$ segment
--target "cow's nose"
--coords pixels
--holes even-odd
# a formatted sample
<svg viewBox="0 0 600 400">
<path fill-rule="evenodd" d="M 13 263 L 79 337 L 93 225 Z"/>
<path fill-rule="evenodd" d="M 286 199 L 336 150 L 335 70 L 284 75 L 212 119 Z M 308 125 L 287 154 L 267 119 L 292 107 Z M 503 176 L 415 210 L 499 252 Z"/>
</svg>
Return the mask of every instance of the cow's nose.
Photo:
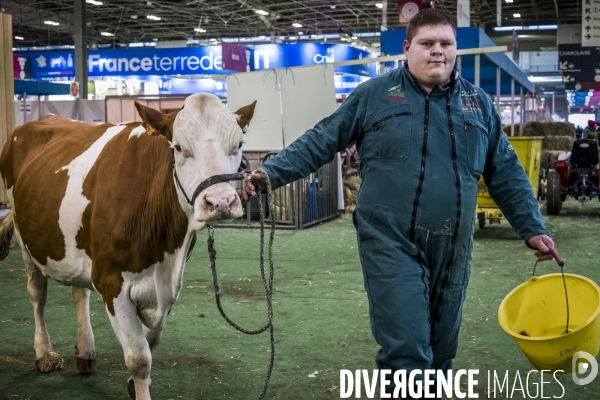
<svg viewBox="0 0 600 400">
<path fill-rule="evenodd" d="M 231 216 L 232 212 L 237 207 L 238 199 L 237 195 L 233 195 L 226 197 L 204 195 L 202 198 L 201 205 L 206 211 L 209 217 L 222 217 L 226 218 Z"/>
</svg>

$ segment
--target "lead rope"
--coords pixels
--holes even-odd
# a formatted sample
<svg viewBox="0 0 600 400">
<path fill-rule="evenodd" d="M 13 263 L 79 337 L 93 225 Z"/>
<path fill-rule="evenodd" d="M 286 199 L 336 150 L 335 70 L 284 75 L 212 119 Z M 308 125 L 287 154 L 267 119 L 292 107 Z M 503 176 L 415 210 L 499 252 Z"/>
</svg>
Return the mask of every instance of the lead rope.
<svg viewBox="0 0 600 400">
<path fill-rule="evenodd" d="M 564 265 L 559 265 L 561 269 L 561 273 L 564 287 L 566 300 L 567 316 L 566 323 L 565 334 L 569 333 L 569 322 L 570 316 L 569 305 L 567 289 L 566 280 L 564 274 Z M 535 276 L 535 272 L 537 265 L 538 261 L 536 260 L 533 271 L 532 276 Z"/>
<path fill-rule="evenodd" d="M 268 176 L 263 170 L 257 171 L 266 179 L 267 191 L 267 199 L 269 210 L 271 223 L 271 227 L 268 248 L 269 268 L 270 272 L 268 280 L 266 279 L 264 265 L 264 213 L 262 201 L 262 196 L 258 196 L 259 202 L 260 224 L 260 270 L 265 290 L 268 312 L 268 322 L 262 327 L 256 330 L 247 330 L 241 327 L 234 322 L 227 316 L 222 307 L 220 300 L 223 292 L 219 284 L 216 269 L 216 251 L 214 247 L 214 228 L 208 225 L 208 231 L 209 235 L 207 240 L 211 271 L 212 271 L 216 302 L 219 312 L 228 323 L 237 330 L 246 334 L 252 335 L 262 333 L 269 328 L 270 334 L 271 352 L 268 370 L 262 392 L 259 394 L 258 399 L 262 399 L 265 395 L 267 391 L 273 367 L 275 351 L 274 344 L 273 314 L 272 299 L 273 280 L 274 270 L 272 254 L 272 247 L 274 239 L 275 225 L 275 216 L 272 195 L 271 184 Z"/>
</svg>

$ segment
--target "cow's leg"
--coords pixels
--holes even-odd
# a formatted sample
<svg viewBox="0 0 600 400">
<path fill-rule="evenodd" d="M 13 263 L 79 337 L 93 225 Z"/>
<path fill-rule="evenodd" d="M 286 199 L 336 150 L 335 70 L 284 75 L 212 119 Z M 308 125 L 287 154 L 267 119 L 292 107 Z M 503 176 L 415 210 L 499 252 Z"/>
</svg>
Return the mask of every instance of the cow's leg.
<svg viewBox="0 0 600 400">
<path fill-rule="evenodd" d="M 90 289 L 79 287 L 73 287 L 72 294 L 76 308 L 78 323 L 78 328 L 77 341 L 75 345 L 76 353 L 76 364 L 79 371 L 84 374 L 90 374 L 95 371 L 96 359 L 96 355 L 94 343 L 94 337 L 90 321 L 89 305 Z"/>
<path fill-rule="evenodd" d="M 150 385 L 151 381 L 150 376 L 152 358 L 149 344 L 144 335 L 141 324 L 138 320 L 136 306 L 132 303 L 125 293 L 129 291 L 122 290 L 120 294 L 113 302 L 115 313 L 113 316 L 107 309 L 109 318 L 118 339 L 123 349 L 126 365 L 131 375 L 128 381 L 128 391 L 130 396 L 136 400 L 151 400 Z"/>
<path fill-rule="evenodd" d="M 41 271 L 34 263 L 30 255 L 23 249 L 22 254 L 26 268 L 28 297 L 34 312 L 35 330 L 34 346 L 36 355 L 36 365 L 39 372 L 52 372 L 57 371 L 63 368 L 64 363 L 60 355 L 54 352 L 47 329 L 44 316 L 44 308 L 46 303 L 47 293 L 47 278 L 43 275 Z"/>
<path fill-rule="evenodd" d="M 144 325 L 142 325 L 143 331 L 146 338 L 150 347 L 150 350 L 153 351 L 154 349 L 160 342 L 162 335 L 164 324 L 158 328 L 154 329 L 150 329 L 148 328 Z"/>
</svg>

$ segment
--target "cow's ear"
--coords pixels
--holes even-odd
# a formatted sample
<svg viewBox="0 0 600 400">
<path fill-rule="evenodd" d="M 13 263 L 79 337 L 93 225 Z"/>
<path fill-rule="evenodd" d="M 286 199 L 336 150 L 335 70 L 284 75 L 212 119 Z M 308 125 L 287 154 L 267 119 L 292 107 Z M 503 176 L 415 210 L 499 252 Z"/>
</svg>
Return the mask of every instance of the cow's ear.
<svg viewBox="0 0 600 400">
<path fill-rule="evenodd" d="M 248 131 L 249 124 L 253 116 L 255 107 L 257 101 L 255 100 L 254 102 L 248 105 L 241 108 L 234 113 L 239 116 L 238 123 L 244 133 Z"/>
<path fill-rule="evenodd" d="M 159 134 L 163 126 L 163 119 L 164 115 L 160 112 L 149 107 L 142 105 L 135 100 L 135 106 L 142 120 L 142 125 L 146 131 L 150 135 L 155 135 Z"/>
</svg>

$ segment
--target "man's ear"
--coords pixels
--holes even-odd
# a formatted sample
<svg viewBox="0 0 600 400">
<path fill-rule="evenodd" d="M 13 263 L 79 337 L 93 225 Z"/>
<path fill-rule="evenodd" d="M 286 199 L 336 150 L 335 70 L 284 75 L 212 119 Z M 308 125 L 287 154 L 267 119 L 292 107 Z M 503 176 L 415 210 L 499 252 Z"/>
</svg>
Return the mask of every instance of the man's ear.
<svg viewBox="0 0 600 400">
<path fill-rule="evenodd" d="M 410 45 L 410 44 L 406 39 L 403 43 L 403 50 L 405 54 L 409 49 Z"/>
<path fill-rule="evenodd" d="M 142 121 L 142 126 L 146 129 L 147 134 L 152 135 L 157 135 L 162 128 L 163 114 L 160 112 L 149 107 L 142 105 L 135 100 L 135 106 Z"/>
<path fill-rule="evenodd" d="M 248 105 L 241 108 L 234 113 L 239 116 L 238 123 L 244 133 L 248 131 L 249 124 L 253 116 L 255 107 L 257 101 L 255 100 L 254 102 Z"/>
</svg>

